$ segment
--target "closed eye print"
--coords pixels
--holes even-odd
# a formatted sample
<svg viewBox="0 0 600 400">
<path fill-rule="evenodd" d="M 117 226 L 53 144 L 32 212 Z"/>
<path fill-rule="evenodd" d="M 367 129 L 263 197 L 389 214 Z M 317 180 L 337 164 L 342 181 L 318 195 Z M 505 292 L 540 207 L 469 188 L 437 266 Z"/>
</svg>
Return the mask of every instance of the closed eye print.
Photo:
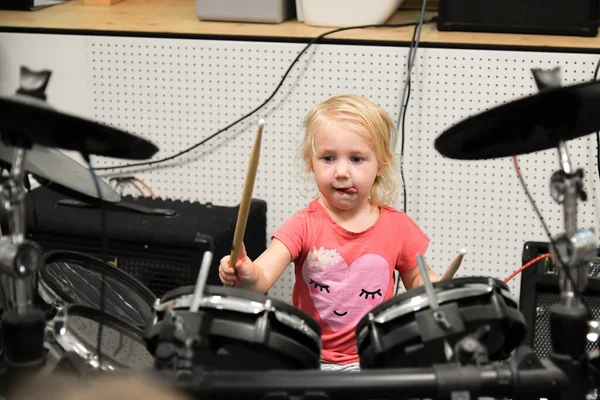
<svg viewBox="0 0 600 400">
<path fill-rule="evenodd" d="M 323 285 L 314 281 L 311 278 L 309 284 L 313 285 L 314 287 L 319 289 L 321 293 L 324 289 L 327 293 L 330 293 L 329 286 L 330 285 Z"/>
<path fill-rule="evenodd" d="M 382 296 L 381 289 L 377 289 L 376 291 L 372 292 L 370 292 L 364 289 L 362 289 L 360 295 L 359 293 L 359 297 L 363 297 L 364 294 L 364 298 L 367 299 L 372 298 L 370 299 L 375 299 L 376 294 L 377 295 L 381 297 Z"/>
</svg>

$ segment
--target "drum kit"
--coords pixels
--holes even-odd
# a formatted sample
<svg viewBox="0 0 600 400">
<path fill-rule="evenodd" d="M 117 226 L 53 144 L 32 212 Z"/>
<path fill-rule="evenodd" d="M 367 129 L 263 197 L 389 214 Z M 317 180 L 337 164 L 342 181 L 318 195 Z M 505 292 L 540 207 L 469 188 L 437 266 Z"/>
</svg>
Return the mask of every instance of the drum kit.
<svg viewBox="0 0 600 400">
<path fill-rule="evenodd" d="M 149 141 L 114 128 L 53 110 L 45 102 L 25 94 L 0 99 L 0 160 L 10 173 L 1 180 L 0 202 L 9 220 L 10 234 L 0 237 L 0 258 L 2 355 L 0 381 L 5 389 L 18 377 L 67 371 L 81 376 L 127 370 L 152 375 L 193 398 L 288 399 L 458 398 L 485 397 L 584 399 L 600 382 L 600 355 L 584 350 L 591 321 L 580 293 L 586 286 L 587 264 L 596 256 L 596 240 L 592 231 L 577 229 L 577 201 L 584 198 L 583 173 L 572 166 L 565 142 L 600 130 L 600 84 L 594 82 L 565 87 L 553 85 L 557 72 L 535 70 L 534 75 L 540 92 L 461 121 L 439 136 L 434 145 L 441 155 L 455 159 L 491 159 L 557 148 L 561 168 L 551 177 L 553 198 L 563 205 L 565 232 L 552 239 L 552 257 L 561 269 L 561 301 L 551 308 L 552 351 L 550 360 L 540 360 L 530 348 L 522 345 L 528 327 L 505 283 L 489 277 L 462 277 L 430 283 L 422 256 L 417 258 L 425 286 L 412 289 L 377 306 L 361 319 L 356 328 L 360 373 L 320 371 L 321 329 L 314 320 L 288 303 L 243 289 L 205 285 L 213 251 L 206 251 L 196 285 L 176 288 L 158 298 L 135 278 L 87 254 L 58 250 L 43 254 L 37 244 L 26 239 L 24 209 L 26 173 L 64 190 L 103 202 L 119 201 L 93 174 L 93 168 L 85 169 L 88 179 L 56 149 L 78 151 L 88 163 L 92 155 L 141 160 L 151 158 L 158 149 Z"/>
</svg>

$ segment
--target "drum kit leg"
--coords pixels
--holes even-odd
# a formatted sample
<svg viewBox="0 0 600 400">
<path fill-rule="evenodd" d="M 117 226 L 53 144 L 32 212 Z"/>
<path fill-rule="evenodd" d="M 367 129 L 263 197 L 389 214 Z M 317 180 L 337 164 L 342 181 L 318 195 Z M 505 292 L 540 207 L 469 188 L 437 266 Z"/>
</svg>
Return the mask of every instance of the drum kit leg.
<svg viewBox="0 0 600 400">
<path fill-rule="evenodd" d="M 422 256 L 417 259 L 425 284 L 382 303 L 364 316 L 355 329 L 361 369 L 358 373 L 320 371 L 321 329 L 313 319 L 285 302 L 245 290 L 205 285 L 213 251 L 206 252 L 195 285 L 173 289 L 157 300 L 129 276 L 103 269 L 103 262 L 80 253 L 55 252 L 42 255 L 39 245 L 26 239 L 24 205 L 26 172 L 53 180 L 26 158 L 39 152 L 49 158 L 45 147 L 79 151 L 87 161 L 91 155 L 147 160 L 159 149 L 138 136 L 51 109 L 46 103 L 28 96 L 0 97 L 0 140 L 13 151 L 0 153 L 0 159 L 11 165 L 9 175 L 0 181 L 0 201 L 9 219 L 10 233 L 0 238 L 0 277 L 3 312 L 1 318 L 3 386 L 15 377 L 38 373 L 54 373 L 66 364 L 82 376 L 89 373 L 134 370 L 158 378 L 194 398 L 287 399 L 459 398 L 486 397 L 581 399 L 600 384 L 600 355 L 586 353 L 585 346 L 591 318 L 580 294 L 587 284 L 587 264 L 595 257 L 597 245 L 593 231 L 577 229 L 577 202 L 585 199 L 582 170 L 574 169 L 567 150 L 567 141 L 600 129 L 600 86 L 597 82 L 557 88 L 556 77 L 541 71 L 533 72 L 541 92 L 458 122 L 436 139 L 435 149 L 445 157 L 467 160 L 507 157 L 553 148 L 557 149 L 560 169 L 551 176 L 552 197 L 563 206 L 565 232 L 551 239 L 553 260 L 561 267 L 561 301 L 551 308 L 552 351 L 550 360 L 540 360 L 529 347 L 521 345 L 528 327 L 505 283 L 488 277 L 464 277 L 430 283 Z M 93 289 L 106 288 L 70 298 L 59 290 L 75 278 L 86 280 Z M 123 303 L 134 310 L 127 313 L 115 300 L 123 292 L 134 293 Z M 103 201 L 99 180 L 90 174 L 99 201 Z M 96 336 L 101 337 L 103 346 L 93 347 Z"/>
</svg>

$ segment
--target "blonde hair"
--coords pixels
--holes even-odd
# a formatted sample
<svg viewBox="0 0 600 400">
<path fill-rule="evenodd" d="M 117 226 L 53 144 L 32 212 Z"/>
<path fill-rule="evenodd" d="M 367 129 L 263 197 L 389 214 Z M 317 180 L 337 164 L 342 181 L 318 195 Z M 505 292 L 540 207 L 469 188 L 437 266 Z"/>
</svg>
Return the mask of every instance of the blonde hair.
<svg viewBox="0 0 600 400">
<path fill-rule="evenodd" d="M 375 180 L 370 193 L 370 203 L 376 205 L 391 204 L 396 200 L 398 184 L 400 182 L 396 160 L 394 152 L 397 142 L 398 132 L 390 116 L 373 102 L 358 95 L 340 94 L 316 105 L 308 114 L 302 123 L 305 130 L 305 135 L 300 148 L 301 156 L 304 161 L 306 172 L 313 173 L 312 158 L 314 151 L 314 142 L 315 132 L 326 123 L 335 123 L 344 124 L 350 127 L 362 127 L 368 134 L 367 139 L 373 148 L 380 170 Z"/>
</svg>

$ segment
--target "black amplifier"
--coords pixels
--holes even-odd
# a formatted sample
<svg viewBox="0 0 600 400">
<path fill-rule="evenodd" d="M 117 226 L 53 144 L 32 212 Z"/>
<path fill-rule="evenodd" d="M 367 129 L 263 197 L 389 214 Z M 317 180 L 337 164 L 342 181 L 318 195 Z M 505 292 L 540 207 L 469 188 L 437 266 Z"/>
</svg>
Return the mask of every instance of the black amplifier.
<svg viewBox="0 0 600 400">
<path fill-rule="evenodd" d="M 108 249 L 108 262 L 138 279 L 158 296 L 174 288 L 195 284 L 204 252 L 208 249 L 208 242 L 205 238 L 210 237 L 214 245 L 213 259 L 207 282 L 210 285 L 221 285 L 218 275 L 218 265 L 221 258 L 231 250 L 239 206 L 229 207 L 197 202 L 125 196 L 121 203 L 106 206 Z M 102 258 L 101 215 L 98 206 L 89 206 L 45 188 L 40 187 L 29 192 L 26 197 L 27 229 L 28 237 L 36 241 L 44 252 L 55 250 L 71 250 Z M 256 259 L 266 248 L 267 205 L 264 200 L 252 199 L 244 240 L 248 256 Z"/>
<path fill-rule="evenodd" d="M 596 37 L 598 30 L 598 0 L 505 0 L 497 1 L 475 0 L 440 0 L 439 7 L 438 30 L 443 31 L 465 31 L 533 34 L 540 34 Z"/>
<path fill-rule="evenodd" d="M 526 321 L 528 328 L 525 344 L 533 348 L 539 358 L 548 358 L 551 347 L 550 324 L 550 316 L 549 311 L 551 306 L 560 301 L 560 292 L 558 268 L 549 257 L 540 260 L 521 272 L 521 278 L 519 307 Z M 594 319 L 600 319 L 600 256 L 590 263 L 588 274 L 588 283 L 582 297 L 589 307 Z M 523 247 L 522 258 L 523 265 L 541 255 L 549 253 L 549 242 L 526 242 Z M 598 348 L 598 343 L 589 341 L 586 348 L 590 350 Z"/>
</svg>

